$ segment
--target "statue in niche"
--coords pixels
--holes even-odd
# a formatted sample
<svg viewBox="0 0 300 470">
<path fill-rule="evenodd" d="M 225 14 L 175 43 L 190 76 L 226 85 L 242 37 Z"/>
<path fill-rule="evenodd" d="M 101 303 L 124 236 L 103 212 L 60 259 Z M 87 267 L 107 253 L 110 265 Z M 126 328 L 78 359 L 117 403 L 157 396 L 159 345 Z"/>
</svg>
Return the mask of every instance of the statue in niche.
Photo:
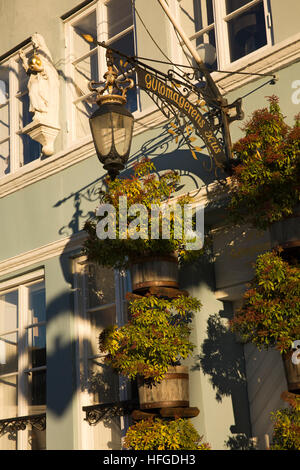
<svg viewBox="0 0 300 470">
<path fill-rule="evenodd" d="M 40 34 L 36 33 L 31 38 L 34 50 L 33 54 L 28 60 L 25 55 L 24 51 L 20 51 L 20 56 L 24 69 L 29 76 L 28 89 L 30 104 L 29 111 L 33 113 L 33 122 L 38 123 L 47 124 L 54 127 L 59 127 L 59 79 L 57 71 L 53 64 L 51 53 L 47 47 L 44 39 Z"/>
</svg>

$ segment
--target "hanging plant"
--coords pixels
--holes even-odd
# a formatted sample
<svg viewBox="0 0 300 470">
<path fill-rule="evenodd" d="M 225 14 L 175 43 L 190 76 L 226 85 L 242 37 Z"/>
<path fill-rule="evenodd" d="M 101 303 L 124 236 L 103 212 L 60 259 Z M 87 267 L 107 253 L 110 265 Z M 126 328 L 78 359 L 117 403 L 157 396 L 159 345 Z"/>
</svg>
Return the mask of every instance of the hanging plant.
<svg viewBox="0 0 300 470">
<path fill-rule="evenodd" d="M 124 447 L 131 450 L 210 450 L 210 447 L 208 443 L 204 442 L 190 421 L 186 419 L 169 420 L 157 418 L 140 421 L 131 426 L 128 430 L 124 440 Z"/>
<path fill-rule="evenodd" d="M 245 135 L 232 147 L 238 163 L 233 170 L 231 195 L 231 199 L 228 207 L 230 218 L 234 223 L 248 223 L 259 229 L 265 229 L 271 224 L 293 214 L 293 210 L 300 200 L 300 115 L 296 116 L 294 125 L 291 127 L 286 124 L 276 96 L 268 97 L 269 107 L 255 111 L 244 127 Z"/>
<path fill-rule="evenodd" d="M 151 214 L 151 206 L 155 205 L 161 209 L 175 192 L 180 181 L 180 176 L 174 171 L 170 171 L 158 176 L 154 165 L 151 160 L 144 159 L 134 165 L 134 174 L 128 178 L 118 178 L 113 181 L 107 179 L 107 190 L 101 194 L 100 204 L 110 204 L 115 210 L 115 214 L 107 223 L 107 231 L 111 227 L 115 227 L 115 238 L 100 239 L 97 235 L 97 225 L 104 218 L 100 216 L 96 216 L 86 222 L 84 228 L 88 235 L 87 239 L 84 243 L 84 251 L 89 261 L 96 262 L 101 265 L 118 269 L 128 268 L 132 260 L 142 256 L 176 254 L 180 262 L 193 260 L 203 253 L 203 249 L 187 250 L 186 245 L 187 241 L 191 242 L 195 241 L 194 235 L 186 235 L 184 228 L 184 217 L 182 217 L 182 211 L 185 204 L 190 204 L 193 200 L 188 196 L 182 196 L 176 201 L 181 210 L 181 216 L 170 210 L 170 238 L 162 238 L 162 215 L 160 215 L 160 224 L 159 235 L 157 239 L 151 238 L 152 229 Z M 131 225 L 136 217 L 128 215 L 125 230 L 120 220 L 120 209 L 119 202 L 122 197 L 126 198 L 128 213 L 133 205 L 142 204 L 147 211 L 147 219 L 143 226 L 137 223 L 137 229 L 144 230 L 144 235 L 139 238 L 132 238 Z M 182 225 L 181 236 L 176 228 L 180 225 L 182 219 Z M 195 227 L 195 220 L 191 226 Z"/>
<path fill-rule="evenodd" d="M 255 276 L 244 296 L 244 302 L 242 308 L 237 311 L 231 321 L 231 326 L 232 330 L 240 334 L 242 338 L 246 341 L 254 343 L 259 349 L 275 347 L 282 353 L 288 352 L 291 348 L 294 341 L 300 338 L 300 267 L 296 265 L 291 265 L 282 259 L 279 254 L 275 252 L 268 252 L 258 256 L 255 269 Z"/>
<path fill-rule="evenodd" d="M 273 432 L 272 443 L 270 447 L 271 450 L 300 450 L 300 396 L 294 395 L 294 403 L 288 408 L 281 409 L 271 414 L 272 421 L 274 422 L 274 428 Z"/>
<path fill-rule="evenodd" d="M 149 296 L 141 297 L 129 302 L 129 313 L 130 319 L 128 323 L 121 327 L 113 326 L 104 330 L 101 334 L 99 340 L 100 351 L 107 354 L 105 361 L 116 371 L 132 379 L 141 376 L 149 385 L 161 382 L 167 372 L 169 367 L 179 365 L 181 360 L 185 359 L 192 353 L 194 346 L 189 340 L 192 312 L 200 310 L 201 304 L 197 299 L 181 295 L 176 298 L 170 300 Z"/>
</svg>

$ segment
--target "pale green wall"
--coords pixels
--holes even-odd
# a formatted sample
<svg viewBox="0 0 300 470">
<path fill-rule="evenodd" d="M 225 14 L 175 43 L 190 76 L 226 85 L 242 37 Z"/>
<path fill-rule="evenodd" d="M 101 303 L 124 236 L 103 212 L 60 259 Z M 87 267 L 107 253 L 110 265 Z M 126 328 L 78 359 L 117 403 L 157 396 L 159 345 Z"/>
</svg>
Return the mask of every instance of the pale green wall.
<svg viewBox="0 0 300 470">
<path fill-rule="evenodd" d="M 249 118 L 252 112 L 257 109 L 268 106 L 267 97 L 273 95 L 279 96 L 279 104 L 288 124 L 292 125 L 294 121 L 294 116 L 300 112 L 300 103 L 297 104 L 293 99 L 293 95 L 296 95 L 297 90 L 300 90 L 300 61 L 282 69 L 276 73 L 278 80 L 273 86 L 269 84 L 255 91 L 254 90 L 268 81 L 268 78 L 264 78 L 256 80 L 241 88 L 240 88 L 229 94 L 226 97 L 231 104 L 233 102 L 238 98 L 248 94 L 253 91 L 253 93 L 243 99 L 243 105 L 242 107 L 245 113 L 245 121 Z M 242 121 L 235 121 L 230 127 L 233 141 L 234 141 L 241 137 L 242 133 L 240 129 L 242 125 Z M 291 86 L 298 80 L 297 88 Z M 300 92 L 298 92 L 297 97 L 300 101 Z"/>
<path fill-rule="evenodd" d="M 291 36 L 295 35 L 300 32 L 299 22 L 300 12 L 300 2 L 297 0 L 270 0 L 273 27 L 274 35 L 274 42 L 278 43 L 286 39 Z"/>
</svg>

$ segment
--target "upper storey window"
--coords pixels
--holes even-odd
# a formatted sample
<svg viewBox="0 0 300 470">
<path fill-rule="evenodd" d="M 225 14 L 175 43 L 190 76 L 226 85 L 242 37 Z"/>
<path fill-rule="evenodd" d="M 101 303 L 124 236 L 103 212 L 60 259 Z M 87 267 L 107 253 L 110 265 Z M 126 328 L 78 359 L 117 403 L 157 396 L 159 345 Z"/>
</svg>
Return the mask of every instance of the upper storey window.
<svg viewBox="0 0 300 470">
<path fill-rule="evenodd" d="M 29 112 L 29 102 L 27 86 L 28 79 L 22 64 L 18 53 L 7 59 L 0 62 L 0 178 L 15 171 L 22 166 L 40 157 L 41 151 L 41 146 L 26 135 L 22 133 L 23 128 L 32 121 L 32 113 Z"/>
<path fill-rule="evenodd" d="M 271 44 L 270 19 L 267 0 L 181 0 L 180 5 L 180 15 L 183 26 L 196 47 L 203 56 L 207 64 L 213 69 L 221 69 L 265 46 Z"/>
<path fill-rule="evenodd" d="M 94 110 L 94 106 L 88 86 L 89 81 L 104 81 L 103 76 L 107 69 L 106 60 L 106 49 L 87 42 L 82 35 L 89 34 L 98 40 L 125 54 L 130 56 L 134 55 L 134 30 L 131 0 L 112 0 L 104 2 L 99 0 L 96 4 L 68 20 L 67 27 L 68 74 L 70 85 L 70 98 L 73 104 L 72 114 L 73 118 L 69 131 L 73 140 L 84 137 L 90 133 L 88 118 Z M 128 94 L 128 106 L 131 112 L 137 109 L 136 91 L 132 90 Z"/>
</svg>

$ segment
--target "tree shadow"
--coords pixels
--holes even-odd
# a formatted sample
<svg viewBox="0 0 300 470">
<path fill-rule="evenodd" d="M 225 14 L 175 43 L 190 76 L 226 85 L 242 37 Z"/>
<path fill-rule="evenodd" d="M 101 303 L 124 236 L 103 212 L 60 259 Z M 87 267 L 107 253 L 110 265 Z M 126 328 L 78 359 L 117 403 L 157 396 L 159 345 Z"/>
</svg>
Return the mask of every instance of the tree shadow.
<svg viewBox="0 0 300 470">
<path fill-rule="evenodd" d="M 201 370 L 204 374 L 209 376 L 209 380 L 215 392 L 215 397 L 218 402 L 222 402 L 223 397 L 230 397 L 232 401 L 232 405 L 235 424 L 230 427 L 231 433 L 237 435 L 228 439 L 227 443 L 230 448 L 243 447 L 251 435 L 247 387 L 243 349 L 242 345 L 237 342 L 234 334 L 229 330 L 227 320 L 232 316 L 232 308 L 230 302 L 224 302 L 224 309 L 218 313 L 210 315 L 207 324 L 207 336 L 202 345 L 202 351 L 196 358 L 197 362 L 193 367 L 194 370 Z"/>
</svg>

